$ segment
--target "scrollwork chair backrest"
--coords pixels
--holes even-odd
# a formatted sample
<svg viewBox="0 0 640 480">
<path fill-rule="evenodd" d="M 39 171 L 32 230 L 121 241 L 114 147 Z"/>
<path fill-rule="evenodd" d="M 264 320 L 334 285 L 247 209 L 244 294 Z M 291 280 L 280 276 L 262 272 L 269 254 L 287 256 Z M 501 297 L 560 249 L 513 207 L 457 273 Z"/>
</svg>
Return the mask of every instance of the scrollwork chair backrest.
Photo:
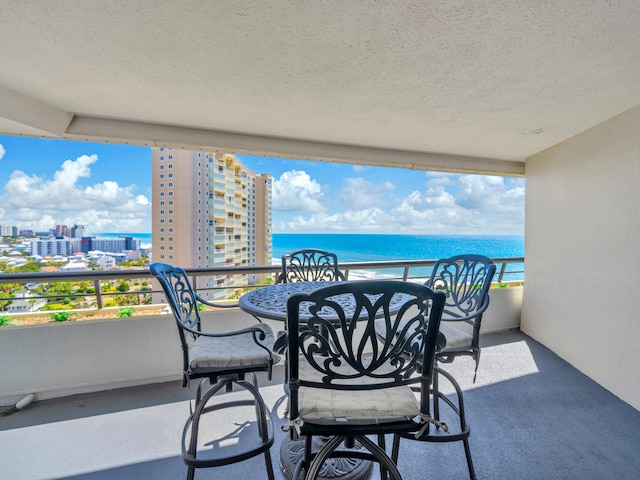
<svg viewBox="0 0 640 480">
<path fill-rule="evenodd" d="M 345 280 L 344 275 L 339 271 L 337 256 L 330 252 L 318 249 L 302 249 L 286 254 L 282 258 L 282 270 L 277 280 L 277 283 L 284 283 L 300 281 L 338 281 Z"/>
<path fill-rule="evenodd" d="M 421 382 L 428 402 L 428 387 L 431 383 L 440 319 L 445 299 L 444 294 L 415 283 L 382 280 L 375 281 L 346 282 L 322 288 L 310 293 L 293 294 L 287 301 L 287 317 L 289 361 L 289 375 L 291 391 L 291 418 L 296 418 L 298 405 L 297 394 L 299 386 L 343 390 L 365 390 L 392 387 Z M 374 324 L 382 318 L 386 324 L 388 335 L 382 340 L 376 335 Z M 414 375 L 421 364 L 425 366 L 419 375 Z"/>
<path fill-rule="evenodd" d="M 150 265 L 150 271 L 160 283 L 162 287 L 167 301 L 171 309 L 176 320 L 181 343 L 183 348 L 184 366 L 186 372 L 188 365 L 188 349 L 189 345 L 197 336 L 194 332 L 201 332 L 201 320 L 198 308 L 199 297 L 192 287 L 185 270 L 181 268 L 166 264 L 160 263 L 154 263 Z"/>
<path fill-rule="evenodd" d="M 471 254 L 466 254 L 438 260 L 434 266 L 431 276 L 426 283 L 428 287 L 445 292 L 447 297 L 442 320 L 449 321 L 462 321 L 477 320 L 478 330 L 482 313 L 486 310 L 489 302 L 488 292 L 496 269 L 495 265 L 488 257 Z"/>
<path fill-rule="evenodd" d="M 471 355 L 475 362 L 474 382 L 477 374 L 481 350 L 480 345 L 480 332 L 482 317 L 489 304 L 489 291 L 496 268 L 495 264 L 487 257 L 479 255 L 460 255 L 439 260 L 435 265 L 431 276 L 426 285 L 434 289 L 444 291 L 447 297 L 443 315 L 442 333 L 447 339 L 447 345 L 438 353 L 437 360 L 448 363 L 452 362 L 458 355 Z M 472 325 L 473 330 L 470 335 L 458 329 L 451 322 L 463 322 Z"/>
</svg>

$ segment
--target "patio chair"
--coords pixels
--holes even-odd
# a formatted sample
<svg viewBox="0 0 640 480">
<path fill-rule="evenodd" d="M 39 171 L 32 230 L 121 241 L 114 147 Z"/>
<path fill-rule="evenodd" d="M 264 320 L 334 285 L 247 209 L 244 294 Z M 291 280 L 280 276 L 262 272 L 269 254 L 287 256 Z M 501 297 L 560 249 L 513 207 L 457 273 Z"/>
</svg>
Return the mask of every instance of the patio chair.
<svg viewBox="0 0 640 480">
<path fill-rule="evenodd" d="M 446 345 L 437 355 L 437 361 L 444 363 L 450 363 L 459 356 L 471 356 L 475 362 L 475 367 L 473 380 L 475 383 L 481 352 L 479 341 L 482 317 L 489 304 L 489 291 L 496 267 L 490 259 L 484 256 L 471 254 L 466 254 L 438 260 L 435 264 L 431 275 L 425 284 L 431 289 L 444 291 L 446 295 L 446 303 L 444 309 L 440 331 L 446 338 Z M 463 323 L 470 325 L 471 333 L 457 327 Z"/>
<path fill-rule="evenodd" d="M 289 432 L 295 438 L 304 437 L 304 454 L 291 476 L 296 480 L 306 471 L 306 479 L 316 478 L 325 460 L 334 457 L 366 459 L 379 462 L 383 479 L 388 474 L 394 479 L 402 479 L 395 463 L 385 452 L 383 435 L 393 433 L 413 434 L 425 429 L 434 421 L 429 412 L 429 399 L 438 330 L 445 297 L 442 292 L 435 292 L 423 285 L 407 282 L 378 280 L 335 284 L 311 292 L 292 295 L 287 301 L 288 361 L 290 396 Z M 374 321 L 382 316 L 390 333 L 382 342 L 375 334 Z M 330 437 L 317 452 L 312 451 L 313 438 Z M 398 308 L 391 308 L 391 299 L 398 294 L 407 298 Z M 364 449 L 349 450 L 339 449 L 342 442 L 351 447 L 357 441 Z M 411 385 L 420 385 L 419 400 L 413 392 Z M 370 439 L 366 435 L 377 435 L 378 444 Z M 419 364 L 424 366 L 419 375 L 414 375 Z"/>
<path fill-rule="evenodd" d="M 318 249 L 302 249 L 286 254 L 282 258 L 282 270 L 277 279 L 277 283 L 283 283 L 299 281 L 340 281 L 345 280 L 344 275 L 340 272 L 336 255 L 327 251 Z"/>
<path fill-rule="evenodd" d="M 187 387 L 192 379 L 198 379 L 194 405 L 190 405 L 191 413 L 184 427 L 182 439 L 182 457 L 188 468 L 187 480 L 193 479 L 196 468 L 213 467 L 239 462 L 264 453 L 269 480 L 274 478 L 270 449 L 274 441 L 272 420 L 258 388 L 256 372 L 266 372 L 270 379 L 273 364 L 279 362 L 279 356 L 271 351 L 275 338 L 270 327 L 262 323 L 231 331 L 203 332 L 198 306 L 205 305 L 221 308 L 228 308 L 236 305 L 217 304 L 207 301 L 194 291 L 184 269 L 161 263 L 150 264 L 150 271 L 160 283 L 176 320 L 183 353 L 183 387 Z M 237 407 L 243 405 L 254 405 L 259 440 L 242 452 L 223 452 L 223 447 L 211 455 L 203 456 L 198 451 L 198 439 L 201 419 L 204 414 L 226 408 Z M 235 385 L 248 392 L 252 398 L 244 400 L 209 402 L 216 393 L 224 389 L 229 393 Z M 244 379 L 248 374 L 254 382 Z M 209 386 L 204 385 L 208 380 Z"/>
</svg>

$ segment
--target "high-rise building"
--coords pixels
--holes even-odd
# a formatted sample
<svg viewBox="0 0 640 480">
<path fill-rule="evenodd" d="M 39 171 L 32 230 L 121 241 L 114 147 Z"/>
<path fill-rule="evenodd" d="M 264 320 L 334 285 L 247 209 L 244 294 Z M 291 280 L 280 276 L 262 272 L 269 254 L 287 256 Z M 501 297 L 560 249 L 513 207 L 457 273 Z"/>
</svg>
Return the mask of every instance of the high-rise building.
<svg viewBox="0 0 640 480">
<path fill-rule="evenodd" d="M 79 225 L 75 224 L 71 229 L 71 236 L 74 238 L 80 238 L 84 237 L 85 230 L 85 226 L 83 225 Z"/>
<path fill-rule="evenodd" d="M 11 225 L 6 225 L 2 224 L 4 225 L 0 225 L 0 236 L 12 236 L 13 233 L 13 229 Z"/>
<path fill-rule="evenodd" d="M 240 160 L 233 155 L 210 152 L 185 151 L 166 148 L 153 148 L 152 154 L 152 248 L 154 261 L 168 263 L 186 268 L 260 265 L 271 263 L 271 175 L 259 175 L 243 166 Z M 201 278 L 198 289 L 215 288 L 219 290 L 200 290 L 207 293 L 206 298 L 223 299 L 231 290 L 222 288 L 246 285 L 258 279 L 244 275 Z"/>
<path fill-rule="evenodd" d="M 70 230 L 67 225 L 61 224 L 57 224 L 59 225 L 56 225 L 54 236 L 59 237 L 68 237 L 72 236 Z"/>
</svg>

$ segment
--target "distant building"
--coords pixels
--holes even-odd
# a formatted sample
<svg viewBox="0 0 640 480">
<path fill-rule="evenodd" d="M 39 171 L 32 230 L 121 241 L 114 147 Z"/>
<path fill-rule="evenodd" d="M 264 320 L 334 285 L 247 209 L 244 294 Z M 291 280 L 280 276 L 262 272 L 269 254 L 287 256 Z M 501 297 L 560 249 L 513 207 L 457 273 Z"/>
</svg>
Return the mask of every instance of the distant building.
<svg viewBox="0 0 640 480">
<path fill-rule="evenodd" d="M 0 225 L 0 236 L 14 236 L 13 229 L 14 228 L 10 225 L 2 224 L 4 225 Z"/>
<path fill-rule="evenodd" d="M 31 254 L 43 256 L 48 255 L 69 255 L 77 251 L 81 250 L 81 239 L 73 239 L 66 237 L 51 237 L 47 239 L 37 239 L 31 240 Z"/>
<path fill-rule="evenodd" d="M 119 252 L 131 250 L 139 250 L 141 246 L 141 240 L 130 236 L 121 236 L 117 238 L 101 238 L 93 236 L 85 236 L 81 238 L 81 245 L 80 250 L 85 253 L 96 250 L 115 252 Z"/>
<path fill-rule="evenodd" d="M 110 270 L 115 268 L 117 263 L 115 258 L 111 256 L 107 255 L 105 255 L 97 259 L 95 263 L 101 268 L 104 270 Z"/>
<path fill-rule="evenodd" d="M 140 259 L 142 255 L 140 251 L 141 250 L 129 250 L 125 252 L 122 253 L 126 254 L 127 258 L 127 260 L 135 260 Z"/>
<path fill-rule="evenodd" d="M 68 237 L 72 236 L 71 234 L 71 230 L 66 226 L 68 225 L 60 224 L 56 226 L 54 236 L 59 237 Z"/>
<path fill-rule="evenodd" d="M 7 308 L 8 313 L 23 313 L 36 311 L 43 307 L 47 303 L 46 299 L 42 299 L 30 298 L 34 296 L 28 292 L 24 291 L 20 291 L 15 293 L 15 299 Z"/>
<path fill-rule="evenodd" d="M 85 226 L 83 225 L 74 225 L 71 229 L 71 236 L 74 238 L 83 238 L 84 236 Z"/>
<path fill-rule="evenodd" d="M 125 240 L 125 245 L 123 250 L 140 250 L 141 244 L 141 240 L 130 236 L 121 236 L 118 238 L 121 238 Z"/>
<path fill-rule="evenodd" d="M 61 267 L 61 271 L 64 272 L 79 272 L 86 271 L 90 270 L 87 265 L 84 261 L 79 261 L 75 260 L 69 262 L 63 266 Z"/>
<path fill-rule="evenodd" d="M 121 237 L 117 238 L 98 238 L 92 237 L 91 244 L 93 250 L 99 250 L 107 252 L 118 252 L 126 249 L 126 242 L 125 238 Z"/>
</svg>

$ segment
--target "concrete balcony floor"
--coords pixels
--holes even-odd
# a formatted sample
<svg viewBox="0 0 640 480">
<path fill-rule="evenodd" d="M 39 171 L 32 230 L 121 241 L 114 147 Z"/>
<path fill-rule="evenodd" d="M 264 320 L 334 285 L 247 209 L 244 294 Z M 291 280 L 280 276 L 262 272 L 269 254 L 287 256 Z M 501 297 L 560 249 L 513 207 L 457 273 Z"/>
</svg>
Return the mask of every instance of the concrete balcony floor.
<svg viewBox="0 0 640 480">
<path fill-rule="evenodd" d="M 472 430 L 470 443 L 478 479 L 636 479 L 640 470 L 640 412 L 620 400 L 524 334 L 516 331 L 483 337 L 483 350 L 477 382 L 472 384 L 473 362 L 463 357 L 445 368 L 454 374 L 464 389 L 468 419 Z M 35 402 L 17 413 L 0 417 L 0 477 L 8 479 L 152 479 L 156 480 L 186 478 L 186 467 L 181 460 L 180 443 L 182 428 L 189 412 L 188 393 L 177 381 Z M 404 479 L 464 479 L 468 476 L 462 443 L 432 444 L 403 441 L 399 467 Z M 277 479 L 284 479 L 279 467 L 279 446 L 284 435 L 280 430 L 284 410 L 281 367 L 261 389 L 274 418 L 276 443 L 271 451 Z M 266 479 L 263 457 L 259 456 L 241 463 L 223 467 L 196 471 L 196 479 Z M 226 415 L 223 422 L 230 439 L 242 439 L 249 432 Z"/>
</svg>

